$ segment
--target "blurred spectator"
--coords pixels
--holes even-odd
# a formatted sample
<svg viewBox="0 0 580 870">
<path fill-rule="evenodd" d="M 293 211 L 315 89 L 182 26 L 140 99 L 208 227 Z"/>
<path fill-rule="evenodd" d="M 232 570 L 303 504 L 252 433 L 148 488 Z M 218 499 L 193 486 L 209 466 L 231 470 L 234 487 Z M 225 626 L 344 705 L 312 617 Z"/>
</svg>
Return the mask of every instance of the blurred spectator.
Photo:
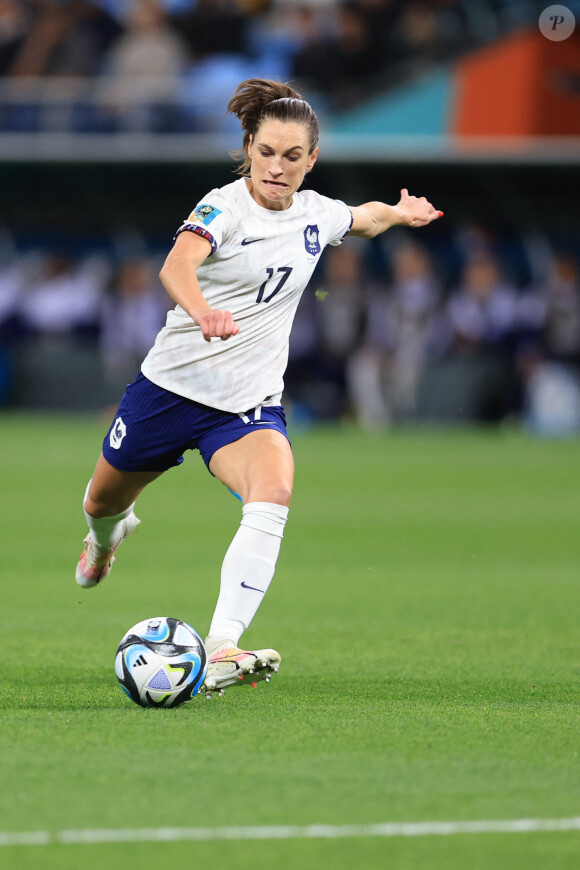
<svg viewBox="0 0 580 870">
<path fill-rule="evenodd" d="M 294 73 L 294 58 L 309 42 L 316 38 L 319 28 L 320 13 L 313 8 L 302 3 L 277 2 L 269 15 L 255 16 L 249 24 L 248 33 L 249 49 L 257 71 L 253 74 L 285 80 L 290 79 Z M 333 18 L 330 11 L 324 10 L 325 29 L 330 32 L 333 27 Z M 309 92 L 309 101 L 313 100 L 313 92 Z"/>
<path fill-rule="evenodd" d="M 22 270 L 14 263 L 0 270 L 0 343 L 8 344 L 14 340 L 19 332 L 19 309 L 24 280 Z"/>
<path fill-rule="evenodd" d="M 14 254 L 11 235 L 0 229 L 0 407 L 12 398 L 13 390 L 14 364 L 13 354 L 22 336 L 22 329 L 20 315 L 20 302 L 25 280 L 23 263 L 18 261 Z"/>
<path fill-rule="evenodd" d="M 424 368 L 435 352 L 440 301 L 440 292 L 429 253 L 422 245 L 406 237 L 395 248 L 392 254 L 392 282 L 388 288 L 375 288 L 369 299 L 367 332 L 362 347 L 352 355 L 349 367 L 349 390 L 357 419 L 369 428 L 385 426 L 395 419 L 411 419 L 415 414 L 418 382 Z"/>
<path fill-rule="evenodd" d="M 392 29 L 390 41 L 391 63 L 411 61 L 415 73 L 420 67 L 446 58 L 454 50 L 466 50 L 466 4 L 451 0 L 412 0 L 400 6 L 400 14 Z M 491 7 L 486 14 L 493 15 Z M 480 11 L 485 15 L 485 10 Z"/>
<path fill-rule="evenodd" d="M 170 130 L 175 128 L 174 107 L 179 78 L 184 71 L 188 61 L 188 50 L 185 42 L 172 26 L 165 11 L 158 0 L 136 0 L 126 21 L 126 28 L 104 58 L 102 69 L 107 76 L 104 86 L 106 90 L 105 97 L 109 113 L 117 117 L 116 124 L 125 130 Z"/>
<path fill-rule="evenodd" d="M 126 19 L 130 13 L 135 3 L 135 0 L 93 0 L 94 4 L 106 10 L 122 24 Z M 161 4 L 167 13 L 171 15 L 184 12 L 196 5 L 197 0 L 160 0 Z"/>
<path fill-rule="evenodd" d="M 366 271 L 363 264 L 363 256 L 367 246 L 363 240 L 353 237 L 345 244 L 329 249 L 325 257 L 323 286 L 316 294 L 319 331 L 318 352 L 318 377 L 324 384 L 326 399 L 326 416 L 336 418 L 343 417 L 348 410 L 347 371 L 350 356 L 359 345 L 363 334 L 366 312 Z"/>
<path fill-rule="evenodd" d="M 320 296 L 320 321 L 321 347 L 323 351 L 343 365 L 349 355 L 360 343 L 365 315 L 366 300 L 363 288 L 366 284 L 363 258 L 367 243 L 359 238 L 353 237 L 345 244 L 331 248 L 326 253 L 323 293 Z"/>
<path fill-rule="evenodd" d="M 528 340 L 520 346 L 517 360 L 522 392 L 522 412 L 525 425 L 536 434 L 548 436 L 566 436 L 580 433 L 580 281 L 578 260 L 567 253 L 557 253 L 550 262 L 545 282 L 524 294 L 520 303 L 523 309 L 522 322 L 528 326 Z"/>
<path fill-rule="evenodd" d="M 5 74 L 11 67 L 28 32 L 30 24 L 27 6 L 20 0 L 0 0 L 0 76 Z"/>
<path fill-rule="evenodd" d="M 577 365 L 580 365 L 580 273 L 578 261 L 569 254 L 558 254 L 554 258 L 546 284 L 544 296 L 546 308 L 544 336 L 546 353 L 551 358 Z"/>
<path fill-rule="evenodd" d="M 172 26 L 164 9 L 159 0 L 135 0 L 127 19 L 125 31 L 116 41 L 105 58 L 103 67 L 105 72 L 121 79 L 127 78 L 133 81 L 176 76 L 182 72 L 188 59 L 186 42 Z"/>
<path fill-rule="evenodd" d="M 20 315 L 24 327 L 29 334 L 49 338 L 71 335 L 94 336 L 98 333 L 100 305 L 107 267 L 101 258 L 96 256 L 89 257 L 77 265 L 67 253 L 54 251 L 42 262 L 35 279 L 28 281 L 22 292 L 20 303 Z"/>
<path fill-rule="evenodd" d="M 525 353 L 532 345 L 540 350 L 544 356 L 580 367 L 580 267 L 577 259 L 569 253 L 558 253 L 554 255 L 550 253 L 546 258 L 548 262 L 542 270 L 546 273 L 544 278 L 537 281 L 521 295 L 518 301 L 518 337 Z"/>
<path fill-rule="evenodd" d="M 518 289 L 504 278 L 498 259 L 490 250 L 475 246 L 465 259 L 458 288 L 452 293 L 445 307 L 445 316 L 450 330 L 449 351 L 440 364 L 427 374 L 421 393 L 422 412 L 431 417 L 453 421 L 472 420 L 483 422 L 499 422 L 514 405 L 516 393 L 516 378 L 514 354 L 517 331 Z M 443 399 L 437 409 L 436 395 Z"/>
<path fill-rule="evenodd" d="M 157 333 L 164 323 L 167 311 L 172 303 L 161 287 L 149 258 L 142 257 L 129 260 L 121 265 L 114 274 L 103 302 L 101 315 L 100 345 L 106 373 L 116 388 L 125 387 L 138 373 L 143 359 L 154 342 Z"/>
<path fill-rule="evenodd" d="M 391 40 L 392 51 L 397 59 L 403 59 L 410 56 L 427 60 L 434 60 L 440 53 L 441 34 L 439 29 L 437 16 L 434 4 L 423 0 L 412 0 L 403 6 L 401 13 L 394 29 Z"/>
<path fill-rule="evenodd" d="M 247 48 L 246 35 L 247 18 L 250 10 L 244 9 L 244 4 L 233 2 L 233 0 L 198 0 L 192 9 L 175 18 L 176 24 L 186 42 L 193 57 L 197 60 L 212 54 L 243 54 Z"/>
<path fill-rule="evenodd" d="M 517 289 L 504 280 L 498 261 L 492 253 L 480 251 L 469 255 L 464 265 L 459 287 L 453 292 L 447 306 L 447 310 L 455 348 L 460 351 L 475 352 L 480 349 L 508 347 L 516 325 Z"/>
<path fill-rule="evenodd" d="M 5 69 L 10 76 L 38 77 L 45 75 L 62 75 L 85 76 L 95 74 L 105 51 L 121 30 L 119 26 L 107 12 L 88 0 L 70 0 L 63 2 L 56 0 L 31 0 L 26 4 L 28 12 L 28 29 L 14 53 L 12 61 Z M 18 21 L 18 27 L 22 27 L 22 17 Z"/>
<path fill-rule="evenodd" d="M 393 43 L 396 33 L 396 25 L 402 10 L 407 0 L 358 0 L 357 5 L 368 21 L 373 46 L 372 53 L 378 70 L 388 70 L 391 65 L 394 56 Z"/>
<path fill-rule="evenodd" d="M 302 21 L 308 36 L 304 47 L 295 54 L 292 73 L 306 88 L 332 95 L 340 93 L 342 97 L 354 87 L 358 87 L 377 71 L 377 62 L 374 56 L 370 22 L 355 2 L 340 5 L 336 12 L 335 27 L 328 27 L 328 22 L 306 6 L 302 7 Z"/>
<path fill-rule="evenodd" d="M 319 348 L 320 338 L 318 316 L 318 304 L 314 290 L 318 276 L 316 271 L 313 280 L 303 295 L 296 313 L 289 341 L 289 359 L 285 377 L 285 388 L 284 403 L 295 421 L 301 423 L 309 423 L 320 417 L 325 418 L 326 396 L 324 385 L 320 382 L 318 367 L 322 355 Z"/>
<path fill-rule="evenodd" d="M 520 354 L 519 367 L 523 382 L 523 423 L 534 434 L 551 437 L 565 437 L 580 434 L 580 379 L 577 368 L 558 362 L 547 360 L 535 345 Z"/>
</svg>

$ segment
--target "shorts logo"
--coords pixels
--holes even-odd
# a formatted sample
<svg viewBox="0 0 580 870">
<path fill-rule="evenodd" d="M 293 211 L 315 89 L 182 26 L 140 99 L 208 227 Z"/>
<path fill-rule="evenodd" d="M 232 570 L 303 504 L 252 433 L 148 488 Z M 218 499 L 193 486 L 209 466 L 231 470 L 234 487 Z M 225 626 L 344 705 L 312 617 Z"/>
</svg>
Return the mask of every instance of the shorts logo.
<svg viewBox="0 0 580 870">
<path fill-rule="evenodd" d="M 189 217 L 187 221 L 195 221 L 203 224 L 207 226 L 212 222 L 215 217 L 222 213 L 220 210 L 213 206 L 208 204 L 200 204 Z"/>
<path fill-rule="evenodd" d="M 320 253 L 321 249 L 319 238 L 319 230 L 317 225 L 309 225 L 304 229 L 305 248 L 307 253 L 314 256 Z"/>
<path fill-rule="evenodd" d="M 110 446 L 114 449 L 119 449 L 127 431 L 126 426 L 121 417 L 117 417 L 115 420 L 110 433 Z"/>
</svg>

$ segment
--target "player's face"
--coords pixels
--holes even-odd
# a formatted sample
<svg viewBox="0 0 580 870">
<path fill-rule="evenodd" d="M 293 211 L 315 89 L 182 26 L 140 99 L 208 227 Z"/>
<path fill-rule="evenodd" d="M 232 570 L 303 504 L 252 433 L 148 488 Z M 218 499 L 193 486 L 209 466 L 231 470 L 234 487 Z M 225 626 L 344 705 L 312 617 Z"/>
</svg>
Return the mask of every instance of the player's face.
<svg viewBox="0 0 580 870">
<path fill-rule="evenodd" d="M 263 122 L 250 142 L 248 152 L 252 162 L 251 166 L 249 187 L 251 195 L 263 207 L 276 210 L 284 210 L 291 205 L 293 195 L 303 182 L 306 172 L 312 168 L 318 153 L 318 147 L 310 155 L 308 131 L 305 125 L 297 122 L 285 122 L 269 118 Z"/>
</svg>

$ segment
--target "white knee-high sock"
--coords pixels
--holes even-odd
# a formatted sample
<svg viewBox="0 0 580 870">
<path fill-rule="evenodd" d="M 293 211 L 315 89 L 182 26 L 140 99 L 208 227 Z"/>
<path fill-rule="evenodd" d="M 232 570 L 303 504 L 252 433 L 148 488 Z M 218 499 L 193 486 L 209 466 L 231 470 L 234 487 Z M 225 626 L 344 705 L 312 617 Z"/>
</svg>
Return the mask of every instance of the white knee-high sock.
<svg viewBox="0 0 580 870">
<path fill-rule="evenodd" d="M 289 509 L 278 504 L 263 502 L 254 502 L 244 505 L 241 524 L 227 552 L 222 566 L 220 592 L 208 635 L 209 647 L 214 651 L 213 639 L 226 639 L 236 646 L 242 633 L 250 624 L 268 588 L 273 577 Z"/>
<path fill-rule="evenodd" d="M 135 502 L 125 510 L 118 514 L 107 517 L 99 518 L 94 517 L 89 514 L 84 507 L 88 494 L 90 485 L 89 480 L 83 501 L 83 509 L 86 520 L 98 546 L 104 550 L 110 550 L 118 544 L 124 532 L 123 522 L 133 511 Z"/>
</svg>

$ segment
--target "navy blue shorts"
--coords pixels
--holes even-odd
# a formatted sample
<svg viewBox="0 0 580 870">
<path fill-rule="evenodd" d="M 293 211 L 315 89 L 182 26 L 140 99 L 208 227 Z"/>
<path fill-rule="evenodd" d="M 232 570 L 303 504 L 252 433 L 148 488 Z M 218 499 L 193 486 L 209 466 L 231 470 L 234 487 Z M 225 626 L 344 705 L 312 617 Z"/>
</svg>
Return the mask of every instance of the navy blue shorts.
<svg viewBox="0 0 580 870">
<path fill-rule="evenodd" d="M 211 408 L 173 393 L 157 386 L 140 373 L 132 384 L 128 385 L 114 420 L 103 442 L 103 453 L 108 462 L 121 471 L 164 471 L 183 462 L 183 451 L 198 448 L 208 469 L 212 455 L 220 448 L 260 429 L 276 429 L 288 439 L 283 406 L 259 406 L 242 414 L 229 413 Z"/>
</svg>

